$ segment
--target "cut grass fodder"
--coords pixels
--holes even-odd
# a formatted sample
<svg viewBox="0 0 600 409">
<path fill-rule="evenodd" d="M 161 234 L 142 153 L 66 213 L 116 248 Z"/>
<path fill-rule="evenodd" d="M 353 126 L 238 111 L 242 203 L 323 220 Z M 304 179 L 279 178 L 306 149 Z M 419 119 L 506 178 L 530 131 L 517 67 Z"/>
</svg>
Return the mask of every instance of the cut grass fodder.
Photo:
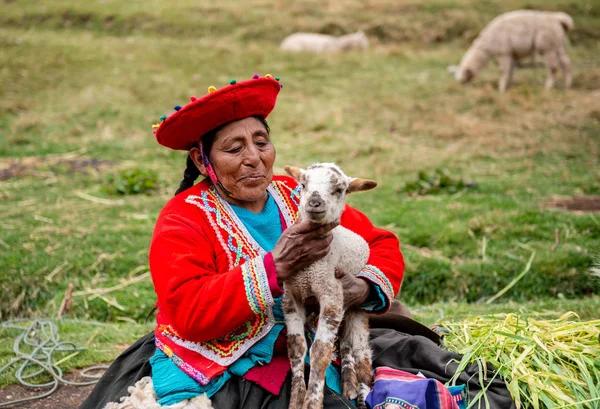
<svg viewBox="0 0 600 409">
<path fill-rule="evenodd" d="M 455 375 L 450 382 L 455 382 L 458 376 L 468 365 L 477 364 L 481 371 L 480 376 L 487 379 L 495 375 L 486 371 L 488 363 L 497 369 L 497 374 L 507 382 L 508 388 L 518 408 L 564 408 L 568 407 L 589 408 L 600 408 L 600 320 L 581 321 L 575 313 L 569 312 L 557 319 L 545 320 L 540 315 L 506 314 L 470 318 L 454 322 L 442 322 L 441 325 L 450 331 L 444 338 L 445 345 L 451 350 L 463 355 Z M 484 395 L 480 394 L 470 405 L 483 404 Z"/>
</svg>

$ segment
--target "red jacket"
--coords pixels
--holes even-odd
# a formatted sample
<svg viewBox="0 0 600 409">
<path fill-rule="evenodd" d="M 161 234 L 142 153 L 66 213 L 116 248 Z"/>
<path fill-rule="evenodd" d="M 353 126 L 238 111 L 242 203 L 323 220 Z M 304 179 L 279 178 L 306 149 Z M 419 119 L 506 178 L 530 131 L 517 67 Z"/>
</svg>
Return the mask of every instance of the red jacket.
<svg viewBox="0 0 600 409">
<path fill-rule="evenodd" d="M 276 280 L 276 272 L 271 255 L 263 250 L 247 232 L 229 205 L 221 198 L 208 181 L 203 181 L 170 200 L 159 215 L 151 243 L 149 256 L 151 273 L 158 301 L 157 327 L 155 331 L 157 347 L 167 354 L 180 368 L 204 385 L 221 373 L 253 345 L 268 333 L 274 323 L 272 311 L 274 298 L 282 294 Z M 368 263 L 359 275 L 377 285 L 387 300 L 386 310 L 399 290 L 404 272 L 404 263 L 397 238 L 390 232 L 374 227 L 365 215 L 346 205 L 340 224 L 357 233 L 369 243 L 370 253 Z M 268 189 L 279 208 L 284 229 L 296 221 L 299 199 L 299 186 L 294 179 L 284 176 L 276 176 Z"/>
</svg>

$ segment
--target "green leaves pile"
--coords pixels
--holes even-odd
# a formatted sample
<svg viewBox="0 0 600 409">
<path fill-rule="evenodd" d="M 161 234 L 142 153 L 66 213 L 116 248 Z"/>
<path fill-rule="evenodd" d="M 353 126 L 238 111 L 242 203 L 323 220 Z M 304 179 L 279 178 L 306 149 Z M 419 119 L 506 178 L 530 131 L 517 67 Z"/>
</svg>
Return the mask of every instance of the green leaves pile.
<svg viewBox="0 0 600 409">
<path fill-rule="evenodd" d="M 448 349 L 463 355 L 452 383 L 469 364 L 478 364 L 480 372 L 480 377 L 489 379 L 494 375 L 486 370 L 486 364 L 490 364 L 497 369 L 497 374 L 507 382 L 508 388 L 518 408 L 550 409 L 563 408 L 600 408 L 600 320 L 580 321 L 575 313 L 570 312 L 555 320 L 544 320 L 537 317 L 526 317 L 515 314 L 505 314 L 482 317 L 475 317 L 456 322 L 441 323 L 442 326 L 451 332 L 443 338 Z M 486 402 L 485 395 L 481 394 L 474 401 Z M 469 402 L 472 407 L 477 402 Z"/>
<path fill-rule="evenodd" d="M 415 181 L 406 183 L 403 190 L 409 194 L 414 195 L 422 195 L 443 193 L 446 192 L 451 194 L 459 191 L 465 188 L 476 188 L 478 183 L 471 181 L 465 181 L 462 179 L 451 175 L 447 169 L 441 168 L 437 168 L 432 174 L 428 174 L 424 171 L 420 171 L 418 174 L 418 179 Z"/>
<path fill-rule="evenodd" d="M 131 169 L 125 169 L 114 175 L 111 175 L 107 178 L 106 189 L 109 193 L 125 195 L 139 194 L 147 192 L 158 188 L 159 182 L 157 171 L 151 170 L 147 170 L 136 168 Z"/>
</svg>

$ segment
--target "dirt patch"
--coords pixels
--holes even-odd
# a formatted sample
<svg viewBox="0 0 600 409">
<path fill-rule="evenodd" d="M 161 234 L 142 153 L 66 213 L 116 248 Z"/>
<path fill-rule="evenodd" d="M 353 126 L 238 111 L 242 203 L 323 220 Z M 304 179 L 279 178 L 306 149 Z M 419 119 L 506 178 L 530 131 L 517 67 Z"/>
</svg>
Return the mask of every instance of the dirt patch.
<svg viewBox="0 0 600 409">
<path fill-rule="evenodd" d="M 26 176 L 40 176 L 45 177 L 59 173 L 68 173 L 66 174 L 81 173 L 86 174 L 114 165 L 109 161 L 92 158 L 49 158 L 30 157 L 30 158 L 0 161 L 0 181 L 8 180 L 15 177 Z"/>
<path fill-rule="evenodd" d="M 600 196 L 572 196 L 574 197 L 561 198 L 552 200 L 546 203 L 548 207 L 572 211 L 585 212 L 600 212 Z"/>
<path fill-rule="evenodd" d="M 62 385 L 54 393 L 45 398 L 7 406 L 5 408 L 18 409 L 78 409 L 81 404 L 87 397 L 95 385 L 81 386 Z M 29 388 L 19 385 L 11 385 L 0 390 L 0 402 L 6 402 L 36 396 L 47 392 L 49 388 Z M 66 375 L 65 379 L 75 382 L 82 382 L 87 381 L 79 373 Z"/>
</svg>

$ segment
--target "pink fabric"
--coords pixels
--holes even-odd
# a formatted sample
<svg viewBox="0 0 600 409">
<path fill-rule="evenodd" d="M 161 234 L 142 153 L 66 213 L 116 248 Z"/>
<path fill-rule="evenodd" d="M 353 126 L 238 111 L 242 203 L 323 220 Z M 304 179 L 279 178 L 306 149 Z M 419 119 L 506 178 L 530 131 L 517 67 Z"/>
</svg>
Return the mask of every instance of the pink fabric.
<svg viewBox="0 0 600 409">
<path fill-rule="evenodd" d="M 275 395 L 279 395 L 282 386 L 290 369 L 289 359 L 287 357 L 275 356 L 269 364 L 262 366 L 256 366 L 249 370 L 244 376 L 244 378 L 257 384 L 269 392 Z"/>
<path fill-rule="evenodd" d="M 283 290 L 279 284 L 277 278 L 277 273 L 272 254 L 269 252 L 264 256 L 263 261 L 267 275 L 269 287 L 271 291 L 273 297 L 276 298 L 283 294 Z"/>
</svg>

